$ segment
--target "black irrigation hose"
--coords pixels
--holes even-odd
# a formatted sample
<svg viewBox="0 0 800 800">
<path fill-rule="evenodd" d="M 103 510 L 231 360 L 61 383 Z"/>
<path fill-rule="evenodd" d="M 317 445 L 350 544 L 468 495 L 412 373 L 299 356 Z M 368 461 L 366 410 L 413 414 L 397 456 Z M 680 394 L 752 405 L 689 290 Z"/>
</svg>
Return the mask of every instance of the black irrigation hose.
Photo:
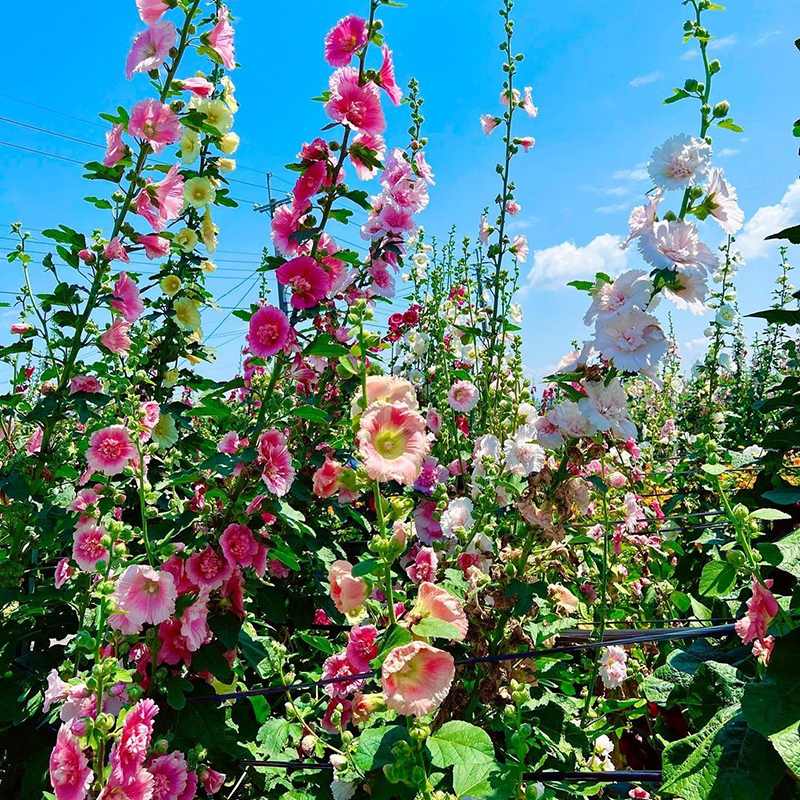
<svg viewBox="0 0 800 800">
<path fill-rule="evenodd" d="M 562 654 L 574 654 L 587 650 L 644 643 L 697 638 L 723 638 L 735 634 L 735 626 L 730 624 L 699 628 L 687 628 L 662 631 L 656 634 L 645 631 L 638 635 L 615 640 L 606 640 L 598 642 L 589 642 L 524 652 L 455 660 L 455 666 L 464 666 L 485 663 L 497 663 Z M 306 691 L 318 687 L 367 679 L 375 676 L 378 670 L 371 670 L 366 672 L 292 684 L 284 686 L 273 686 L 237 692 L 193 697 L 187 697 L 187 703 L 234 700 L 254 696 L 264 696 L 286 692 Z"/>
</svg>

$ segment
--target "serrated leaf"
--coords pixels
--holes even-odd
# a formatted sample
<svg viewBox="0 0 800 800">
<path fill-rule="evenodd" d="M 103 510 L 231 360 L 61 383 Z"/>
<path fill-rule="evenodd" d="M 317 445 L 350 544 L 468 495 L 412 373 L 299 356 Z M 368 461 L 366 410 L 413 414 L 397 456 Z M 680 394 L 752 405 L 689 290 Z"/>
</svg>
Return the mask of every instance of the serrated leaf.
<svg viewBox="0 0 800 800">
<path fill-rule="evenodd" d="M 706 564 L 703 569 L 699 584 L 700 595 L 715 597 L 724 597 L 730 594 L 734 587 L 736 582 L 737 573 L 735 568 L 727 562 L 715 561 Z"/>
<path fill-rule="evenodd" d="M 305 405 L 297 408 L 292 411 L 292 415 L 304 419 L 314 422 L 323 424 L 327 422 L 329 418 L 328 414 L 322 410 L 313 406 Z"/>
<path fill-rule="evenodd" d="M 394 762 L 394 757 L 391 752 L 392 746 L 399 741 L 409 741 L 407 728 L 403 725 L 396 725 L 380 728 L 368 728 L 360 734 L 354 758 L 355 764 L 366 773 Z"/>
<path fill-rule="evenodd" d="M 446 723 L 427 740 L 426 745 L 430 753 L 433 765 L 442 769 L 453 767 L 453 789 L 459 797 L 467 795 L 486 797 L 486 793 L 473 794 L 481 785 L 486 783 L 491 774 L 499 772 L 500 766 L 495 760 L 493 743 L 486 731 L 465 721 L 455 720 Z"/>
<path fill-rule="evenodd" d="M 749 518 L 753 519 L 769 521 L 791 519 L 790 515 L 777 509 L 767 508 L 763 508 L 752 512 L 749 514 Z"/>
<path fill-rule="evenodd" d="M 718 476 L 722 474 L 727 471 L 727 466 L 720 464 L 701 464 L 701 469 L 706 473 L 713 476 Z"/>
<path fill-rule="evenodd" d="M 717 123 L 718 127 L 726 129 L 736 133 L 743 133 L 744 129 L 740 126 L 734 122 L 733 118 L 727 118 Z"/>
<path fill-rule="evenodd" d="M 412 632 L 418 636 L 433 638 L 442 638 L 450 640 L 459 640 L 461 637 L 461 633 L 455 625 L 441 620 L 430 617 L 426 617 L 421 620 L 412 627 Z"/>
</svg>

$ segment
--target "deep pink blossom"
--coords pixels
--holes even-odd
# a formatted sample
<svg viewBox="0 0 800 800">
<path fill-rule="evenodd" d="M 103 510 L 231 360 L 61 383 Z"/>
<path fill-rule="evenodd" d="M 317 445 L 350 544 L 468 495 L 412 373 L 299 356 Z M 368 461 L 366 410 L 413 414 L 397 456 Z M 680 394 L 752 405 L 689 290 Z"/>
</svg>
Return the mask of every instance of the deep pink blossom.
<svg viewBox="0 0 800 800">
<path fill-rule="evenodd" d="M 219 8 L 218 15 L 218 20 L 211 32 L 208 35 L 208 44 L 219 56 L 227 70 L 232 71 L 236 68 L 235 52 L 234 45 L 234 30 L 229 21 L 229 9 L 224 5 Z"/>
<path fill-rule="evenodd" d="M 385 130 L 386 124 L 381 106 L 378 87 L 373 83 L 369 82 L 363 85 L 359 84 L 359 71 L 351 67 L 341 67 L 330 77 L 330 98 L 325 105 L 326 112 L 331 119 L 359 132 L 379 134 Z"/>
<path fill-rule="evenodd" d="M 309 209 L 308 203 L 299 206 L 293 203 L 278 208 L 273 216 L 271 237 L 276 249 L 285 256 L 293 256 L 298 252 L 299 244 L 292 236 L 299 231 Z"/>
<path fill-rule="evenodd" d="M 349 15 L 338 22 L 325 37 L 325 58 L 329 65 L 335 67 L 341 67 L 349 65 L 355 52 L 366 44 L 368 36 L 367 21 L 355 15 Z"/>
<path fill-rule="evenodd" d="M 94 432 L 90 439 L 89 447 L 86 452 L 86 458 L 89 466 L 95 471 L 111 476 L 121 473 L 124 469 L 138 454 L 126 427 L 121 425 L 113 425 Z"/>
<path fill-rule="evenodd" d="M 147 769 L 153 776 L 153 791 L 152 800 L 178 800 L 185 789 L 188 777 L 188 768 L 184 755 L 177 751 L 159 756 L 150 760 L 147 765 Z"/>
<path fill-rule="evenodd" d="M 292 286 L 292 294 L 291 303 L 292 307 L 298 309 L 313 308 L 325 297 L 331 286 L 331 277 L 320 265 L 317 261 L 309 256 L 301 256 L 283 264 L 276 272 L 276 279 L 283 285 Z"/>
<path fill-rule="evenodd" d="M 113 290 L 113 295 L 114 299 L 110 302 L 111 307 L 120 312 L 127 322 L 132 323 L 136 321 L 144 310 L 144 307 L 139 290 L 135 283 L 126 272 L 122 272 L 118 277 Z"/>
<path fill-rule="evenodd" d="M 438 564 L 438 559 L 432 548 L 428 547 L 423 547 L 417 553 L 413 562 L 406 568 L 406 572 L 409 578 L 415 583 L 420 584 L 424 582 L 431 582 L 435 581 Z"/>
<path fill-rule="evenodd" d="M 191 666 L 192 652 L 188 646 L 187 638 L 181 632 L 182 628 L 181 621 L 174 618 L 169 618 L 160 624 L 158 630 L 159 647 L 158 654 L 158 662 L 173 665 L 184 663 Z"/>
<path fill-rule="evenodd" d="M 736 622 L 736 631 L 742 640 L 743 644 L 748 644 L 757 639 L 762 642 L 767 638 L 767 630 L 773 618 L 777 615 L 779 608 L 777 601 L 769 590 L 772 585 L 772 580 L 767 580 L 763 585 L 754 577 L 752 583 L 752 596 L 747 602 L 747 611 L 745 616 Z"/>
<path fill-rule="evenodd" d="M 403 93 L 395 78 L 395 71 L 392 56 L 392 52 L 385 43 L 382 47 L 383 62 L 379 74 L 381 87 L 386 91 L 395 107 L 399 105 L 403 97 Z"/>
<path fill-rule="evenodd" d="M 116 260 L 120 260 L 126 263 L 129 263 L 130 259 L 127 251 L 120 241 L 119 238 L 115 237 L 104 247 L 104 256 L 106 260 L 110 262 Z"/>
<path fill-rule="evenodd" d="M 146 185 L 137 197 L 133 207 L 136 213 L 144 217 L 157 233 L 163 231 L 169 221 L 175 220 L 179 217 L 184 205 L 184 180 L 177 165 L 172 166 L 162 181 Z"/>
<path fill-rule="evenodd" d="M 156 570 L 148 566 L 130 565 L 118 580 L 113 594 L 118 612 L 124 614 L 128 625 L 139 628 L 146 623 L 158 625 L 174 613 L 177 594 L 173 576 L 168 572 Z"/>
<path fill-rule="evenodd" d="M 326 458 L 323 466 L 316 470 L 313 476 L 312 481 L 313 492 L 319 497 L 324 498 L 329 498 L 338 492 L 341 485 L 341 480 L 344 468 L 338 461 Z"/>
<path fill-rule="evenodd" d="M 127 132 L 134 137 L 148 143 L 155 153 L 161 153 L 167 145 L 176 143 L 181 139 L 183 130 L 179 119 L 169 106 L 153 99 L 147 99 L 136 104 L 132 109 Z"/>
<path fill-rule="evenodd" d="M 122 138 L 124 128 L 120 123 L 112 126 L 111 130 L 106 133 L 106 138 L 107 146 L 106 153 L 102 162 L 104 166 L 112 167 L 118 163 L 127 153 L 127 146 L 123 143 Z"/>
<path fill-rule="evenodd" d="M 295 201 L 299 206 L 306 203 L 319 191 L 325 181 L 327 174 L 327 162 L 320 160 L 312 163 L 298 179 L 293 190 Z"/>
<path fill-rule="evenodd" d="M 330 678 L 343 678 L 360 673 L 359 669 L 349 661 L 346 652 L 342 652 L 329 657 L 324 663 L 322 675 L 323 679 Z M 364 687 L 365 682 L 363 678 L 350 681 L 342 681 L 328 684 L 323 687 L 323 691 L 330 696 L 336 698 L 344 698 L 360 690 Z"/>
<path fill-rule="evenodd" d="M 157 259 L 167 256 L 170 251 L 170 241 L 167 239 L 156 234 L 140 235 L 136 242 L 144 247 L 146 257 L 151 260 Z"/>
<path fill-rule="evenodd" d="M 54 588 L 59 589 L 72 577 L 73 571 L 68 558 L 62 558 L 58 563 L 55 571 L 54 580 Z"/>
<path fill-rule="evenodd" d="M 107 562 L 109 554 L 107 547 L 101 544 L 101 540 L 109 534 L 102 526 L 91 523 L 78 524 L 73 536 L 73 559 L 82 570 L 92 572 L 96 570 L 97 561 Z"/>
<path fill-rule="evenodd" d="M 122 354 L 127 352 L 131 346 L 131 340 L 128 335 L 131 325 L 117 316 L 101 337 L 101 344 L 113 354 Z"/>
<path fill-rule="evenodd" d="M 144 763 L 150 745 L 153 729 L 153 720 L 158 712 L 158 708 L 154 701 L 148 698 L 138 701 L 128 713 L 124 720 L 120 736 L 112 749 L 109 759 L 112 770 L 111 775 L 114 780 L 123 785 L 131 781 L 136 777 Z"/>
<path fill-rule="evenodd" d="M 232 566 L 239 565 L 243 567 L 252 566 L 253 557 L 258 550 L 258 546 L 249 527 L 243 524 L 231 523 L 225 530 L 220 538 L 220 545 L 227 560 Z"/>
<path fill-rule="evenodd" d="M 134 73 L 139 72 L 146 73 L 160 68 L 166 60 L 170 50 L 177 43 L 177 31 L 173 23 L 163 20 L 154 23 L 136 36 L 128 56 L 126 66 L 126 78 L 131 79 Z"/>
<path fill-rule="evenodd" d="M 258 444 L 259 461 L 262 467 L 262 480 L 270 491 L 280 497 L 284 496 L 289 490 L 294 480 L 295 472 L 284 435 L 279 430 L 272 430 L 264 433 L 261 437 Z"/>
<path fill-rule="evenodd" d="M 249 332 L 247 339 L 249 348 L 252 354 L 261 358 L 268 358 L 275 355 L 283 349 L 288 337 L 290 326 L 287 316 L 282 310 L 274 306 L 267 305 L 258 309 L 250 319 Z"/>
<path fill-rule="evenodd" d="M 50 781 L 56 796 L 57 800 L 82 800 L 86 797 L 94 777 L 93 772 L 77 738 L 71 733 L 67 725 L 62 725 L 58 732 L 55 746 L 50 756 L 49 767 Z"/>
<path fill-rule="evenodd" d="M 346 652 L 347 657 L 353 666 L 360 672 L 368 672 L 370 663 L 378 654 L 378 629 L 372 625 L 355 626 L 350 630 Z"/>
<path fill-rule="evenodd" d="M 386 153 L 386 144 L 384 139 L 381 135 L 364 133 L 360 133 L 355 138 L 349 151 L 349 157 L 354 166 L 359 179 L 364 180 L 368 180 L 376 176 L 379 168 L 376 166 L 369 166 L 361 159 L 364 155 L 362 147 L 374 153 L 374 157 L 378 162 L 382 161 Z"/>
<path fill-rule="evenodd" d="M 184 91 L 188 91 L 197 96 L 204 99 L 210 97 L 214 90 L 214 84 L 205 78 L 198 76 L 180 80 L 181 87 Z"/>
</svg>

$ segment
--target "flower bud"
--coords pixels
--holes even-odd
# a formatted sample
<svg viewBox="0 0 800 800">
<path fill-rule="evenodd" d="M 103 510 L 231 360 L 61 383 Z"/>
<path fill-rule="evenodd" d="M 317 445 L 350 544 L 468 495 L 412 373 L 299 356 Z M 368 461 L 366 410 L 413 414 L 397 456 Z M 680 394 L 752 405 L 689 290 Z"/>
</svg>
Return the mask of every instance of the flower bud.
<svg viewBox="0 0 800 800">
<path fill-rule="evenodd" d="M 723 100 L 715 105 L 713 108 L 713 116 L 716 118 L 723 118 L 727 116 L 730 110 L 730 105 L 727 100 Z"/>
</svg>

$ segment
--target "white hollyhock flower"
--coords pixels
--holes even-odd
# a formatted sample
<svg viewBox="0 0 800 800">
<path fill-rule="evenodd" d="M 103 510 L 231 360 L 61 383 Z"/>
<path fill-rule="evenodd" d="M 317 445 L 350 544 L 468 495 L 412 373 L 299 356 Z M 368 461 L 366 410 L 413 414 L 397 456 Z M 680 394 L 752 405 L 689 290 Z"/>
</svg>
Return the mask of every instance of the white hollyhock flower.
<svg viewBox="0 0 800 800">
<path fill-rule="evenodd" d="M 709 172 L 709 178 L 706 190 L 711 216 L 715 218 L 725 232 L 729 234 L 734 234 L 740 229 L 744 221 L 744 213 L 738 204 L 738 197 L 736 189 L 724 178 L 722 169 L 713 166 Z"/>
<path fill-rule="evenodd" d="M 619 380 L 615 378 L 606 386 L 603 381 L 587 381 L 583 384 L 586 394 L 578 403 L 579 409 L 592 425 L 600 430 L 612 432 L 618 438 L 623 439 L 636 438 L 637 430 L 628 412 L 626 392 Z"/>
<path fill-rule="evenodd" d="M 654 150 L 647 170 L 656 185 L 668 190 L 683 189 L 695 182 L 696 174 L 706 172 L 712 151 L 709 144 L 703 140 L 697 139 L 683 133 L 672 137 Z"/>
<path fill-rule="evenodd" d="M 672 268 L 701 267 L 711 271 L 716 270 L 719 265 L 718 259 L 706 245 L 701 242 L 695 225 L 682 220 L 662 221 L 655 223 L 651 230 L 640 237 L 638 246 L 643 259 L 657 268 Z"/>
<path fill-rule="evenodd" d="M 641 270 L 629 270 L 617 277 L 613 283 L 603 282 L 594 295 L 592 303 L 584 318 L 585 325 L 591 325 L 596 319 L 627 311 L 634 308 L 646 309 L 652 297 L 654 286 L 647 273 Z"/>
<path fill-rule="evenodd" d="M 628 312 L 598 322 L 594 343 L 604 359 L 613 361 L 617 367 L 625 371 L 644 372 L 653 368 L 668 350 L 668 343 L 656 317 L 639 310 L 635 309 Z"/>
<path fill-rule="evenodd" d="M 525 476 L 541 471 L 546 457 L 545 452 L 541 445 L 536 442 L 537 436 L 537 428 L 533 425 L 527 424 L 517 428 L 512 439 L 507 439 L 504 444 L 505 461 L 508 469 L 513 473 Z"/>
<path fill-rule="evenodd" d="M 695 268 L 685 268 L 678 274 L 679 288 L 664 288 L 664 294 L 669 299 L 681 310 L 689 310 L 692 314 L 701 315 L 706 312 L 705 300 L 708 288 L 702 271 Z"/>
<path fill-rule="evenodd" d="M 456 529 L 460 529 L 469 530 L 475 522 L 472 513 L 474 505 L 471 499 L 462 497 L 452 500 L 448 505 L 441 517 L 440 526 L 445 536 L 453 536 Z"/>
</svg>

